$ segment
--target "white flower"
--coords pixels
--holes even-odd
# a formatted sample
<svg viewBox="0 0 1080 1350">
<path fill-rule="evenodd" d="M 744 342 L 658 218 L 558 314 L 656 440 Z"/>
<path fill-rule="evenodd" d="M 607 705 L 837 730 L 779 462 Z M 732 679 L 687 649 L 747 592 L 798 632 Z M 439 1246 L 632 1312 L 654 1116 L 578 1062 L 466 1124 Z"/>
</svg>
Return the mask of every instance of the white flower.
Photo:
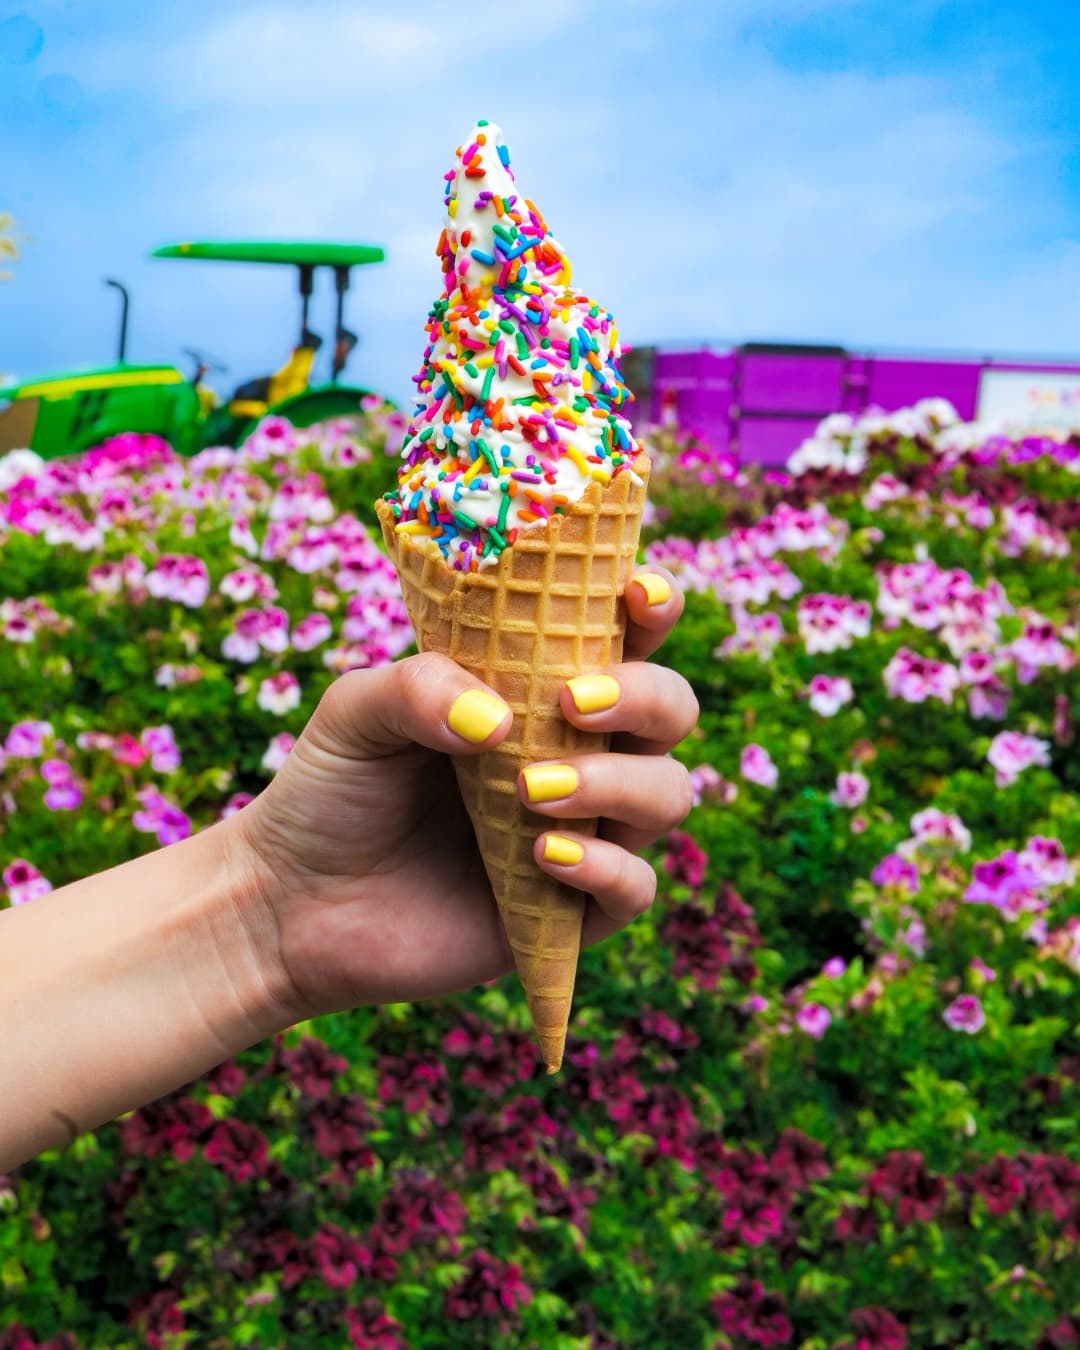
<svg viewBox="0 0 1080 1350">
<path fill-rule="evenodd" d="M 27 477 L 36 478 L 44 472 L 45 462 L 39 455 L 28 449 L 15 449 L 0 458 L 0 491 L 6 491 L 22 478 Z M 0 399 L 4 392 L 0 389 Z"/>
<path fill-rule="evenodd" d="M 280 716 L 298 706 L 301 700 L 301 690 L 296 677 L 289 672 L 284 671 L 268 677 L 261 682 L 257 697 L 258 707 Z"/>
</svg>

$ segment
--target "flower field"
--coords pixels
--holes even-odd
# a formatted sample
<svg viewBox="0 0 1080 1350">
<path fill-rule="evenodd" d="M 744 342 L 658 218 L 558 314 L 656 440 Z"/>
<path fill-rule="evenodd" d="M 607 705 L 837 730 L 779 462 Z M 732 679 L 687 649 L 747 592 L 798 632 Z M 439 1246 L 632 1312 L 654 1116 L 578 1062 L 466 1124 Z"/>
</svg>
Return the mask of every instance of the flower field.
<svg viewBox="0 0 1080 1350">
<path fill-rule="evenodd" d="M 459 998 L 354 1011 L 299 1026 L 175 1092 L 0 1179 L 0 1350 L 271 1347 L 743 1350 L 773 1346 L 810 1350 L 1047 1350 L 1080 1345 L 1080 886 L 1080 439 L 1012 438 L 960 423 L 933 401 L 890 416 L 828 419 L 782 474 L 743 471 L 688 432 L 658 428 L 645 557 L 672 569 L 687 591 L 687 613 L 659 656 L 692 680 L 703 710 L 697 732 L 676 752 L 692 768 L 699 804 L 655 853 L 660 892 L 651 915 L 584 956 L 564 1071 L 546 1079 L 511 978 Z M 73 460 L 44 465 L 20 451 L 0 464 L 0 908 L 178 839 L 245 805 L 278 768 L 329 682 L 346 669 L 391 661 L 412 643 L 393 570 L 377 545 L 372 500 L 392 484 L 401 417 L 371 401 L 362 421 L 301 432 L 270 418 L 246 447 L 180 459 L 154 437 L 122 437 Z"/>
</svg>

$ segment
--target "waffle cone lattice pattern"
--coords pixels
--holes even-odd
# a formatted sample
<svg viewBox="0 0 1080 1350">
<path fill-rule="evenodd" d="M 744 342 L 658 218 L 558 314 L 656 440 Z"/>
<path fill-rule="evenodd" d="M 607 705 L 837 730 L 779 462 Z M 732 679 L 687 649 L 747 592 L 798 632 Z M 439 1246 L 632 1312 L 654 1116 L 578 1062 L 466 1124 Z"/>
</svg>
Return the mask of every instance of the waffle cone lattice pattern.
<svg viewBox="0 0 1080 1350">
<path fill-rule="evenodd" d="M 385 501 L 376 504 L 384 539 L 396 566 L 420 650 L 446 654 L 497 692 L 515 713 L 511 733 L 498 748 L 480 755 L 455 757 L 454 765 L 549 1071 L 561 1064 L 578 961 L 585 895 L 540 872 L 532 856 L 536 837 L 550 827 L 594 835 L 597 820 L 554 820 L 533 814 L 516 796 L 518 771 L 528 763 L 607 749 L 608 737 L 580 732 L 564 719 L 558 702 L 562 687 L 569 677 L 620 662 L 626 623 L 623 593 L 636 558 L 648 470 L 648 457 L 641 453 L 634 463 L 641 485 L 625 472 L 607 486 L 591 485 L 584 497 L 539 530 L 522 532 L 493 567 L 469 574 L 452 571 L 431 541 L 395 533 L 393 511 Z"/>
</svg>

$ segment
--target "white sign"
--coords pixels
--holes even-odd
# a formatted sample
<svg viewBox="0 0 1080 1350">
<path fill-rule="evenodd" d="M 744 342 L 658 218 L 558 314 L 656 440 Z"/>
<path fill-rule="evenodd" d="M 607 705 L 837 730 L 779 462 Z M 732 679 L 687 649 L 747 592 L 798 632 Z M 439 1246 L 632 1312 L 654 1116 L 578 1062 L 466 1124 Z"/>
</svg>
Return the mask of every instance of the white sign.
<svg viewBox="0 0 1080 1350">
<path fill-rule="evenodd" d="M 1072 373 L 1060 372 L 985 370 L 981 373 L 976 414 L 979 421 L 1036 429 L 1080 429 L 1080 369 Z"/>
</svg>

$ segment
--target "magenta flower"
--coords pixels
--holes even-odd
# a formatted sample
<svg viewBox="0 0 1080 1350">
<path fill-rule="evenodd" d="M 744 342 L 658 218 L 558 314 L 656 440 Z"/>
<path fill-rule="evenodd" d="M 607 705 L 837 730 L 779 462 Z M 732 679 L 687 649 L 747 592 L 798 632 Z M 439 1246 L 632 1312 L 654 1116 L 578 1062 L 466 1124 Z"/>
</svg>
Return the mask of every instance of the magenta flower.
<svg viewBox="0 0 1080 1350">
<path fill-rule="evenodd" d="M 785 1346 L 791 1343 L 793 1331 L 787 1315 L 786 1300 L 782 1294 L 767 1291 L 759 1281 L 742 1276 L 734 1288 L 718 1295 L 712 1301 L 711 1306 L 721 1331 L 728 1336 L 739 1338 L 754 1346 L 765 1347 Z"/>
<path fill-rule="evenodd" d="M 804 1005 L 796 1014 L 796 1022 L 801 1029 L 815 1040 L 821 1040 L 832 1020 L 831 1014 L 825 1006 L 818 1003 L 811 1002 Z"/>
<path fill-rule="evenodd" d="M 943 1019 L 952 1030 L 975 1034 L 985 1025 L 985 1014 L 980 1001 L 976 995 L 958 995 L 943 1013 Z"/>
<path fill-rule="evenodd" d="M 847 968 L 846 962 L 841 957 L 833 957 L 826 961 L 822 968 L 822 974 L 828 978 L 839 978 L 843 976 Z"/>
<path fill-rule="evenodd" d="M 48 893 L 53 889 L 52 884 L 44 878 L 35 866 L 27 860 L 16 858 L 4 870 L 2 874 L 3 883 L 8 890 L 9 899 L 12 906 L 21 904 Z"/>
<path fill-rule="evenodd" d="M 254 800 L 252 794 L 245 792 L 239 792 L 231 795 L 219 812 L 219 819 L 225 819 L 237 813 Z"/>
<path fill-rule="evenodd" d="M 919 878 L 917 869 L 913 863 L 905 859 L 899 854 L 894 852 L 887 855 L 878 863 L 871 874 L 871 880 L 875 885 L 884 886 L 903 887 L 914 893 L 919 890 Z"/>
<path fill-rule="evenodd" d="M 996 974 L 995 970 L 987 965 L 980 957 L 976 956 L 969 963 L 969 968 L 976 972 L 985 982 L 989 983 L 996 979 Z"/>
<path fill-rule="evenodd" d="M 283 1048 L 278 1051 L 277 1060 L 293 1085 L 305 1096 L 314 1101 L 323 1101 L 330 1093 L 336 1078 L 348 1069 L 347 1060 L 330 1052 L 324 1042 L 314 1037 L 304 1036 L 298 1045 Z"/>
<path fill-rule="evenodd" d="M 1036 872 L 1022 864 L 1014 850 L 1007 850 L 996 858 L 974 864 L 973 879 L 963 894 L 966 903 L 983 903 L 995 906 L 1012 918 L 1029 906 L 1025 903 L 1041 885 L 1041 878 Z"/>
<path fill-rule="evenodd" d="M 204 1148 L 206 1160 L 221 1168 L 234 1182 L 243 1182 L 264 1175 L 268 1158 L 268 1146 L 266 1138 L 259 1129 L 239 1120 L 229 1119 L 216 1123 Z"/>
<path fill-rule="evenodd" d="M 853 1310 L 850 1323 L 857 1339 L 844 1341 L 837 1350 L 906 1350 L 908 1343 L 907 1333 L 903 1325 L 887 1310 L 876 1307 L 865 1307 Z"/>
<path fill-rule="evenodd" d="M 531 1289 L 522 1281 L 520 1266 L 505 1262 L 483 1250 L 471 1252 L 465 1263 L 465 1273 L 460 1281 L 446 1292 L 444 1306 L 446 1315 L 454 1320 L 467 1321 L 482 1318 L 496 1318 L 501 1323 L 507 1323 L 507 1314 L 513 1314 L 520 1305 L 528 1304 L 532 1297 Z"/>
<path fill-rule="evenodd" d="M 755 742 L 744 747 L 740 760 L 740 774 L 747 780 L 769 789 L 775 788 L 778 778 L 778 769 L 767 751 Z"/>
<path fill-rule="evenodd" d="M 886 1160 L 873 1171 L 867 1182 L 867 1194 L 895 1207 L 896 1222 L 903 1227 L 915 1222 L 928 1223 L 936 1217 L 946 1197 L 946 1187 L 944 1178 L 926 1169 L 922 1153 L 914 1150 L 893 1150 L 887 1156 Z"/>
<path fill-rule="evenodd" d="M 407 1350 L 407 1344 L 401 1324 L 387 1313 L 380 1302 L 374 1298 L 366 1298 L 357 1306 L 348 1306 L 345 1310 L 345 1317 L 350 1343 L 354 1350 Z"/>
<path fill-rule="evenodd" d="M 698 890 L 703 883 L 709 858 L 690 835 L 684 831 L 672 830 L 665 839 L 666 849 L 663 864 L 665 870 L 675 882 L 687 885 L 694 890 Z"/>
<path fill-rule="evenodd" d="M 1020 733 L 1007 731 L 998 734 L 992 741 L 987 754 L 988 761 L 996 771 L 995 779 L 997 786 L 1004 787 L 1013 783 L 1026 768 L 1033 765 L 1047 766 L 1050 762 L 1050 746 L 1048 741 Z"/>
</svg>

